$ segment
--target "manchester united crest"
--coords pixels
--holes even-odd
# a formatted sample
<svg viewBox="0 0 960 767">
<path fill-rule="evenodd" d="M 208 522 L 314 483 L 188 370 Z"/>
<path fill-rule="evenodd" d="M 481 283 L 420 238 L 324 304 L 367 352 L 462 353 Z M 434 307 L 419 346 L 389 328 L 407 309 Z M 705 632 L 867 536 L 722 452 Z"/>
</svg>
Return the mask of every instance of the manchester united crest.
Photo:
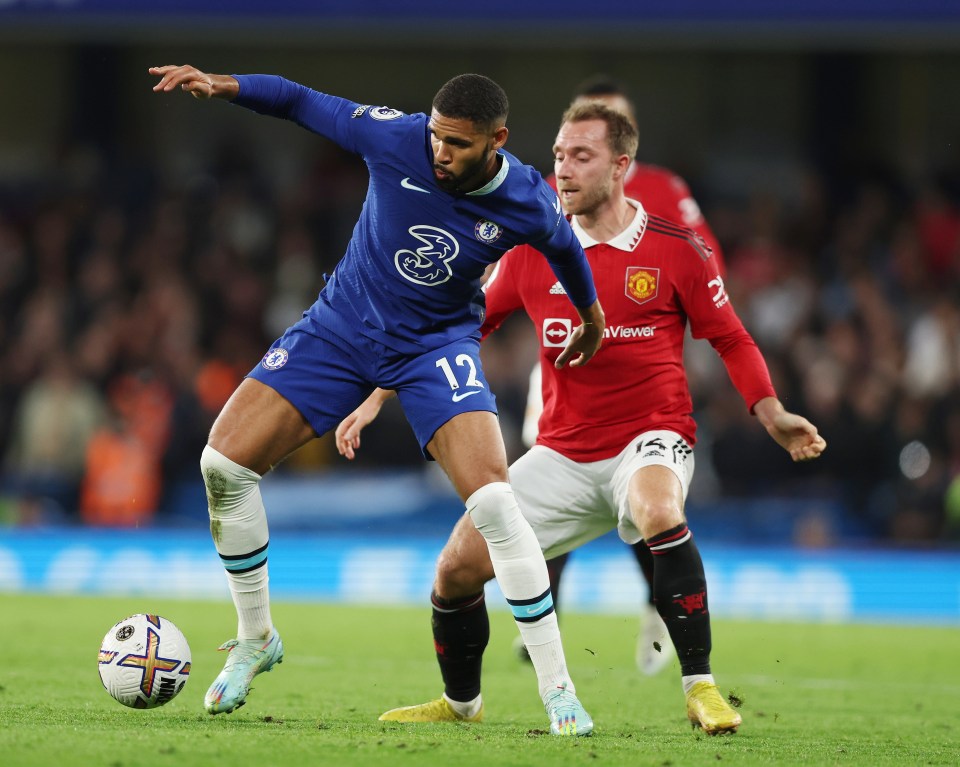
<svg viewBox="0 0 960 767">
<path fill-rule="evenodd" d="M 657 296 L 659 285 L 659 268 L 643 267 L 635 267 L 631 266 L 626 269 L 625 292 L 627 297 L 639 304 L 644 304 Z"/>
</svg>

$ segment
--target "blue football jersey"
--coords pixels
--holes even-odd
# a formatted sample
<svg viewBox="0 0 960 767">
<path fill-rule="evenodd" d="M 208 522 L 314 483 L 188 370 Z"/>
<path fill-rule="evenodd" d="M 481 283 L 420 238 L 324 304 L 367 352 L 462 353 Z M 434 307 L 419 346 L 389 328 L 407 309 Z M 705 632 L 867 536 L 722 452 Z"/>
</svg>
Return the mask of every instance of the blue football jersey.
<svg viewBox="0 0 960 767">
<path fill-rule="evenodd" d="M 586 258 L 562 211 L 557 197 L 535 169 L 502 150 L 500 171 L 485 187 L 470 193 L 450 193 L 435 183 L 428 114 L 408 114 L 383 106 L 364 105 L 322 93 L 273 75 L 239 75 L 240 93 L 233 103 L 261 113 L 291 120 L 363 157 L 370 173 L 369 186 L 363 208 L 345 254 L 308 315 L 322 314 L 326 327 L 346 338 L 359 332 L 402 354 L 419 354 L 476 333 L 484 317 L 484 298 L 480 286 L 485 268 L 517 244 L 530 243 L 545 255 L 574 305 L 586 308 L 597 297 Z"/>
</svg>

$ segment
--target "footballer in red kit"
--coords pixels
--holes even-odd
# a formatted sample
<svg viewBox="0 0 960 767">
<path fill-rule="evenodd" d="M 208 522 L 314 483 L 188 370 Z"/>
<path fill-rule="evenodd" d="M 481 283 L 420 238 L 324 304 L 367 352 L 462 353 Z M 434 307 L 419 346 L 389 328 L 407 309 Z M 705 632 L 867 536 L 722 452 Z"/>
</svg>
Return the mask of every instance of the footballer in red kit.
<svg viewBox="0 0 960 767">
<path fill-rule="evenodd" d="M 686 182 L 677 174 L 666 168 L 638 161 L 634 158 L 630 162 L 622 179 L 625 198 L 641 201 L 646 213 L 694 230 L 711 250 L 720 277 L 726 276 L 725 264 L 718 241 L 703 215 Z M 635 658 L 638 669 L 646 675 L 656 674 L 665 668 L 675 653 L 668 631 L 657 611 L 653 594 L 653 560 L 649 550 L 641 541 L 629 547 L 647 586 L 647 598 L 641 608 L 640 629 L 637 638 Z M 622 113 L 637 127 L 636 109 L 622 87 L 608 77 L 598 75 L 581 83 L 574 96 L 573 105 L 596 101 Z M 529 447 L 537 442 L 538 422 L 543 410 L 541 371 L 539 363 L 532 370 L 522 430 L 523 441 Z M 546 562 L 555 600 L 558 604 L 563 572 L 570 553 L 556 556 Z M 514 649 L 520 659 L 527 660 L 527 649 L 515 641 Z M 546 181 L 557 190 L 556 176 L 552 175 Z M 640 271 L 635 279 L 645 279 Z"/>
<path fill-rule="evenodd" d="M 539 335 L 543 381 L 544 407 L 537 441 L 576 461 L 598 461 L 617 455 L 634 436 L 653 429 L 668 429 L 682 436 L 691 448 L 696 440 L 693 408 L 681 357 L 687 321 L 695 338 L 707 338 L 721 356 L 732 379 L 748 407 L 774 393 L 765 364 L 756 345 L 733 310 L 715 256 L 697 234 L 659 217 L 649 215 L 639 201 L 627 200 L 636 211 L 632 224 L 608 243 L 595 242 L 573 218 L 572 225 L 585 250 L 606 315 L 603 345 L 592 366 L 558 375 L 553 364 L 576 323 L 558 283 L 534 249 L 524 246 L 512 250 L 499 262 L 485 286 L 487 311 L 483 334 L 493 331 L 510 313 L 523 308 L 531 318 Z"/>
</svg>

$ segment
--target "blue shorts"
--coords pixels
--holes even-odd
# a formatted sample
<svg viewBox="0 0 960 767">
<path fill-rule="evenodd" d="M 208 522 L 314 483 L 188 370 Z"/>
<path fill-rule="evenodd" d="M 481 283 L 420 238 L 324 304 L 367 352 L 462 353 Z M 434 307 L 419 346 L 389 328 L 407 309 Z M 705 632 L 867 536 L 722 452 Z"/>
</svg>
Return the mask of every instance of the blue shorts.
<svg viewBox="0 0 960 767">
<path fill-rule="evenodd" d="M 486 411 L 497 413 L 496 402 L 483 374 L 477 338 L 465 338 L 420 355 L 402 355 L 358 333 L 347 340 L 305 317 L 285 332 L 271 347 L 260 362 L 248 375 L 274 389 L 298 409 L 320 436 L 332 430 L 377 387 L 396 390 L 402 407 L 425 456 L 432 459 L 425 447 L 440 427 L 454 416 L 465 412 Z"/>
</svg>

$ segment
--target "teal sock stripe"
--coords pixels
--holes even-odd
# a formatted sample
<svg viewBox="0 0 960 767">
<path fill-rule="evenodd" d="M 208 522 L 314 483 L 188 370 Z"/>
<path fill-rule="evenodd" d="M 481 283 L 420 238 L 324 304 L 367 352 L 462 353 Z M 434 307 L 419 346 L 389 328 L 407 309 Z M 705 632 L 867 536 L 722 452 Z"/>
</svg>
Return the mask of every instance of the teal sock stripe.
<svg viewBox="0 0 960 767">
<path fill-rule="evenodd" d="M 220 556 L 223 566 L 228 572 L 238 574 L 251 571 L 265 565 L 267 561 L 267 555 L 268 543 L 255 551 L 239 555 L 228 555 L 220 554 Z"/>
<path fill-rule="evenodd" d="M 535 622 L 553 613 L 555 609 L 552 594 L 549 588 L 539 596 L 521 600 L 506 600 L 510 606 L 516 621 L 524 623 Z"/>
</svg>

